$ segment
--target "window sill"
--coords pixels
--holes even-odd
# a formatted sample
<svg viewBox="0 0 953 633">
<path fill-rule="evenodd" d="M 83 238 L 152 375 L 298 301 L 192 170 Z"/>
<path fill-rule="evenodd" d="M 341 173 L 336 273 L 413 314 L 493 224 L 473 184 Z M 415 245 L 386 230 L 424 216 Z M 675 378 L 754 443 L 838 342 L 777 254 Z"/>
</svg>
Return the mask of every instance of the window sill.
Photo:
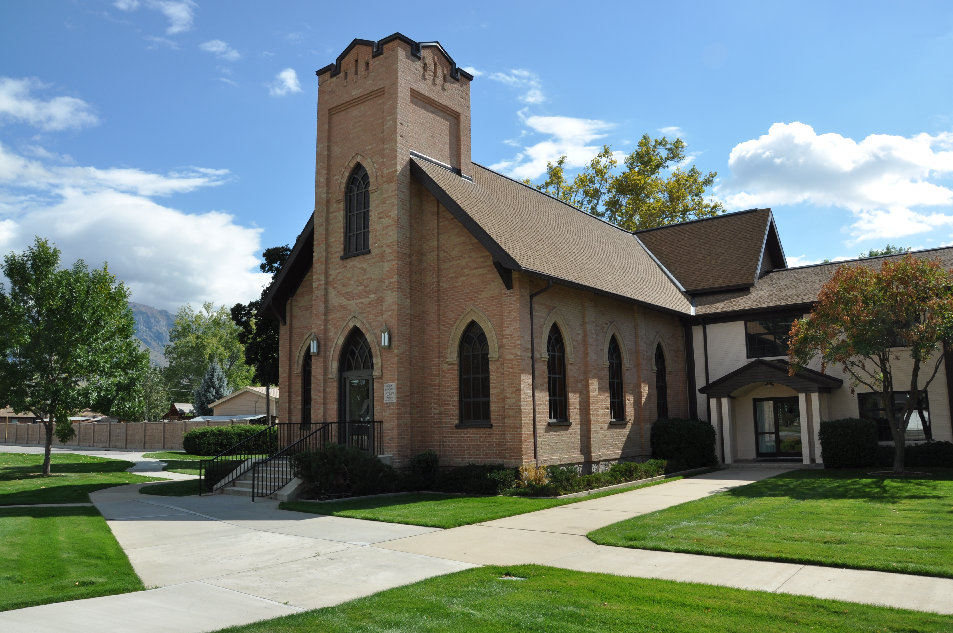
<svg viewBox="0 0 953 633">
<path fill-rule="evenodd" d="M 564 426 L 566 427 L 571 426 L 571 422 L 568 420 L 548 420 L 548 426 Z"/>
<path fill-rule="evenodd" d="M 455 425 L 455 428 L 459 429 L 482 428 L 492 428 L 493 426 L 491 422 L 460 422 Z"/>
<path fill-rule="evenodd" d="M 624 426 L 628 425 L 628 421 L 623 419 L 621 420 L 610 420 L 609 423 L 610 426 L 624 427 Z"/>
<path fill-rule="evenodd" d="M 359 251 L 356 252 L 343 254 L 340 258 L 342 260 L 360 256 L 371 253 L 370 249 Z"/>
</svg>

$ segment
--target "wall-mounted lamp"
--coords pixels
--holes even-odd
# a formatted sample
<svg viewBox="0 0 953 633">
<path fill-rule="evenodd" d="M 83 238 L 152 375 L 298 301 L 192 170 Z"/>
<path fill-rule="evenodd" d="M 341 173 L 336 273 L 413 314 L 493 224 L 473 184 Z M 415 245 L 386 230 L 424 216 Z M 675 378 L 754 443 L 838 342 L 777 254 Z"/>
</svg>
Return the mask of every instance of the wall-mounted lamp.
<svg viewBox="0 0 953 633">
<path fill-rule="evenodd" d="M 389 330 L 386 325 L 385 325 L 381 332 L 381 348 L 390 348 L 391 344 L 391 339 Z"/>
<path fill-rule="evenodd" d="M 312 337 L 309 348 L 311 355 L 317 355 L 319 352 L 319 343 L 317 337 Z"/>
</svg>

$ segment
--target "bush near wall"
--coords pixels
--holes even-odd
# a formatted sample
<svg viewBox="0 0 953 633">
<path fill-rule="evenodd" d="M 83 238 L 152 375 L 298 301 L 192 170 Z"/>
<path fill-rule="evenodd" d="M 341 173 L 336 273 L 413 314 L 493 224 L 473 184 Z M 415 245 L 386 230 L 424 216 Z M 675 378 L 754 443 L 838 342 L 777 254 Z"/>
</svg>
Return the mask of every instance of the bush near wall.
<svg viewBox="0 0 953 633">
<path fill-rule="evenodd" d="M 228 426 L 205 427 L 191 430 L 183 436 L 183 450 L 187 453 L 197 455 L 217 455 L 267 428 L 261 425 L 234 425 Z M 277 451 L 277 433 L 273 433 L 264 438 L 258 446 L 249 446 L 246 452 L 253 453 L 271 454 Z"/>
<path fill-rule="evenodd" d="M 307 496 L 318 498 L 367 495 L 401 491 L 404 487 L 404 478 L 392 467 L 383 463 L 375 456 L 359 449 L 337 444 L 327 444 L 321 450 L 294 455 L 293 460 L 296 476 L 300 477 L 308 487 Z"/>
<path fill-rule="evenodd" d="M 918 444 L 905 444 L 904 457 L 905 467 L 938 467 L 953 468 L 953 443 L 946 441 L 932 441 Z M 887 467 L 893 465 L 894 449 L 893 445 L 878 445 L 877 450 L 877 465 Z"/>
<path fill-rule="evenodd" d="M 821 445 L 822 460 L 826 468 L 851 468 L 873 466 L 877 462 L 878 442 L 878 435 L 876 423 L 870 420 L 854 418 L 820 421 L 818 435 Z"/>
<path fill-rule="evenodd" d="M 661 419 L 652 424 L 650 439 L 653 459 L 666 460 L 667 464 L 666 472 L 675 472 L 692 468 L 717 466 L 717 457 L 715 453 L 715 429 L 709 422 L 695 419 Z"/>
</svg>

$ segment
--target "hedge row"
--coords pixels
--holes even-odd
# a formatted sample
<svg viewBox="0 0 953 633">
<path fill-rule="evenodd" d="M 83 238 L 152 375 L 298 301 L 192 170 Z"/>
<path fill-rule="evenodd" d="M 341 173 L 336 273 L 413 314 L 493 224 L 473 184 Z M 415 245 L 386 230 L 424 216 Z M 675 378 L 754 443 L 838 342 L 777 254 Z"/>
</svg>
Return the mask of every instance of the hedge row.
<svg viewBox="0 0 953 633">
<path fill-rule="evenodd" d="M 575 466 L 546 466 L 546 483 L 523 482 L 507 491 L 509 494 L 521 496 L 556 496 L 600 488 L 655 477 L 666 473 L 666 461 L 653 459 L 646 462 L 621 462 L 614 464 L 605 471 L 581 475 Z"/>
<path fill-rule="evenodd" d="M 859 468 L 875 466 L 889 466 L 893 464 L 894 447 L 890 445 L 879 445 L 876 423 L 870 420 L 853 418 L 821 421 L 818 434 L 822 450 L 822 459 L 826 468 Z M 933 441 L 924 443 L 904 445 L 904 465 L 914 467 L 953 467 L 953 443 L 942 441 Z"/>
<path fill-rule="evenodd" d="M 715 450 L 715 430 L 711 424 L 702 420 L 676 419 L 661 419 L 652 424 L 650 440 L 653 459 L 665 460 L 668 464 L 666 472 L 675 472 L 695 468 L 716 466 L 718 462 Z"/>
<path fill-rule="evenodd" d="M 194 429 L 186 433 L 183 438 L 183 450 L 187 453 L 197 455 L 217 455 L 224 452 L 233 446 L 269 428 L 262 425 L 232 425 L 230 426 L 211 426 Z M 263 453 L 271 454 L 277 451 L 277 432 L 272 432 L 264 435 L 253 445 L 244 447 L 248 453 Z"/>
</svg>

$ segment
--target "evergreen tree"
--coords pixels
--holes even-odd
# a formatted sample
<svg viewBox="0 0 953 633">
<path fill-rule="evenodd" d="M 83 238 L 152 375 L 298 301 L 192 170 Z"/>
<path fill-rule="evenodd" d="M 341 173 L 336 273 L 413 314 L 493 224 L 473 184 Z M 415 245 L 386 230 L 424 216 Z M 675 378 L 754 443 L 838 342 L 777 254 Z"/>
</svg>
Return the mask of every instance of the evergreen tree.
<svg viewBox="0 0 953 633">
<path fill-rule="evenodd" d="M 227 378 L 217 361 L 212 360 L 199 386 L 194 393 L 194 406 L 196 414 L 202 416 L 211 415 L 213 411 L 210 404 L 230 394 Z"/>
</svg>

